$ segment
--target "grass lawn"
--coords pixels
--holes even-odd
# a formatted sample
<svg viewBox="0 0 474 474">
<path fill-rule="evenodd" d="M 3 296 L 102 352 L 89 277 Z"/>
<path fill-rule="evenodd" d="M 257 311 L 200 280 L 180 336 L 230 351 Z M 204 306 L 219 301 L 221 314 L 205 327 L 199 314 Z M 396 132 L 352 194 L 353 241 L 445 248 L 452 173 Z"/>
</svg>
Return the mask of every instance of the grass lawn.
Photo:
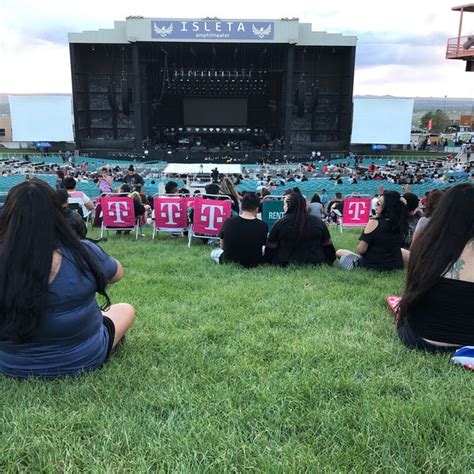
<svg viewBox="0 0 474 474">
<path fill-rule="evenodd" d="M 123 262 L 127 277 L 109 290 L 113 302 L 127 301 L 137 306 L 137 318 L 124 346 L 103 369 L 92 374 L 50 382 L 37 380 L 17 381 L 0 377 L 0 472 L 120 472 L 124 471 L 233 472 L 251 471 L 266 472 L 466 472 L 474 470 L 474 434 L 473 374 L 451 364 L 447 355 L 431 355 L 409 351 L 398 342 L 384 296 L 401 292 L 404 276 L 402 272 L 387 275 L 358 271 L 350 273 L 334 268 L 263 268 L 247 271 L 232 265 L 218 266 L 209 259 L 209 247 L 195 241 L 189 250 L 182 239 L 163 237 L 153 242 L 149 237 L 136 243 L 131 237 L 113 235 L 102 247 Z M 337 247 L 356 248 L 357 231 L 346 231 L 342 234 L 332 232 Z"/>
</svg>

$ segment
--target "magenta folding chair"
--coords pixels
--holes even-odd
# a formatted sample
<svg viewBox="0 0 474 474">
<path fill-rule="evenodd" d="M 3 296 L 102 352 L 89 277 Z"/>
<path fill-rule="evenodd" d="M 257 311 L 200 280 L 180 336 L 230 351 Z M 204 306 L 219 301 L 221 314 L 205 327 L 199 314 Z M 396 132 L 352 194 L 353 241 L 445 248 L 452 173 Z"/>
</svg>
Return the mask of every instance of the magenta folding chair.
<svg viewBox="0 0 474 474">
<path fill-rule="evenodd" d="M 218 237 L 222 226 L 224 222 L 231 214 L 232 201 L 230 197 L 226 196 L 202 194 L 197 196 L 194 203 L 193 220 L 188 231 L 188 247 L 190 247 L 193 237 L 208 239 L 214 239 Z"/>
</svg>

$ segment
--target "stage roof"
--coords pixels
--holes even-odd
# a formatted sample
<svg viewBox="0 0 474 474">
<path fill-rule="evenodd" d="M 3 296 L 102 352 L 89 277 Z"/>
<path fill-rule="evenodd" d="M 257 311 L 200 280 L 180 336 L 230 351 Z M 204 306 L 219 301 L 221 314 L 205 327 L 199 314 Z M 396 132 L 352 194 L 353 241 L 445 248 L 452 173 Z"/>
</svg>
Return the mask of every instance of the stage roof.
<svg viewBox="0 0 474 474">
<path fill-rule="evenodd" d="M 235 43 L 292 44 L 303 46 L 356 46 L 357 37 L 328 33 L 324 31 L 313 31 L 311 23 L 300 23 L 297 18 L 267 19 L 224 19 L 154 18 L 130 17 L 123 21 L 114 21 L 114 29 L 100 29 L 96 31 L 85 31 L 81 33 L 68 33 L 69 43 L 104 44 L 125 44 L 137 42 L 189 42 L 212 43 Z"/>
<path fill-rule="evenodd" d="M 205 174 L 210 174 L 214 168 L 218 169 L 219 173 L 224 174 L 242 174 L 241 165 L 233 164 L 194 163 L 195 164 L 179 163 L 170 163 L 165 168 L 162 173 L 165 174 L 186 174 L 190 175 L 202 173 Z"/>
</svg>

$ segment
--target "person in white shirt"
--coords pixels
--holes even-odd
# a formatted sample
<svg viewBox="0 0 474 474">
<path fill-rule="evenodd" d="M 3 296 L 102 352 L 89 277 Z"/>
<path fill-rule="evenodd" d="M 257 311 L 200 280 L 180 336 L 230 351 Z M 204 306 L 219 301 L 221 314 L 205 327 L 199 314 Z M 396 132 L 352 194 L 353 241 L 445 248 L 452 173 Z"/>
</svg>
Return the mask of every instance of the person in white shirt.
<svg viewBox="0 0 474 474">
<path fill-rule="evenodd" d="M 94 205 L 92 201 L 84 192 L 76 190 L 77 182 L 73 177 L 68 177 L 64 179 L 64 186 L 70 196 L 68 200 L 69 204 L 77 204 L 81 205 L 83 217 L 86 218 L 90 215 L 91 211 L 94 209 Z"/>
</svg>

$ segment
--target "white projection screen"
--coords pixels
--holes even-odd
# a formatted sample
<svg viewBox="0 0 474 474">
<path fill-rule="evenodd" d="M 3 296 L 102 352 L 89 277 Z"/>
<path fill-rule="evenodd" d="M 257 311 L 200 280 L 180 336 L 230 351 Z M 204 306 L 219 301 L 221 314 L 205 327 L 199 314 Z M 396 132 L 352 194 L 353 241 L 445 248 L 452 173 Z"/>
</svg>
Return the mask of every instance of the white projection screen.
<svg viewBox="0 0 474 474">
<path fill-rule="evenodd" d="M 71 95 L 10 95 L 9 102 L 12 125 L 12 131 L 13 141 L 73 141 L 73 129 Z"/>
<path fill-rule="evenodd" d="M 354 101 L 352 134 L 351 141 L 352 144 L 409 144 L 414 103 L 414 99 L 384 98 L 355 98 Z"/>
</svg>

